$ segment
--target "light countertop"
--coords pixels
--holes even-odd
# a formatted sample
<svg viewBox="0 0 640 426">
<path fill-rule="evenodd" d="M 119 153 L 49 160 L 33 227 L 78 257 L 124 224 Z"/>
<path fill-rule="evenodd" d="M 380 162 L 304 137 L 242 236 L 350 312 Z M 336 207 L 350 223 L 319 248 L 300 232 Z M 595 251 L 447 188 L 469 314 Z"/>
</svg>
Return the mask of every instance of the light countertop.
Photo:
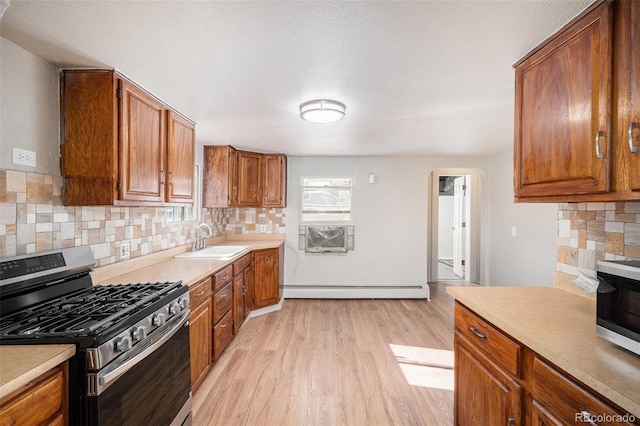
<svg viewBox="0 0 640 426">
<path fill-rule="evenodd" d="M 448 287 L 446 291 L 458 301 L 515 339 L 520 342 L 633 415 L 640 418 L 640 357 L 620 348 L 597 336 L 595 327 L 596 315 L 595 301 L 556 288 L 546 287 Z"/>
<path fill-rule="evenodd" d="M 12 345 L 10 346 L 0 345 L 0 399 L 28 384 L 28 383 L 60 364 L 72 357 L 75 353 L 75 345 L 67 344 L 46 345 Z"/>
<path fill-rule="evenodd" d="M 126 283 L 176 281 L 182 280 L 187 285 L 194 284 L 241 258 L 249 252 L 240 254 L 228 260 L 220 260 L 208 258 L 178 258 L 172 257 L 180 251 L 156 259 L 157 261 L 141 267 L 134 262 L 132 267 L 128 265 L 129 261 L 122 262 L 96 269 L 92 274 L 94 285 L 100 285 Z M 249 236 L 238 236 L 213 240 L 208 245 L 248 245 L 251 251 L 278 247 L 284 243 L 284 238 L 276 235 L 270 238 L 257 238 Z M 100 271 L 104 269 L 107 273 Z M 185 247 L 182 252 L 186 251 Z"/>
</svg>

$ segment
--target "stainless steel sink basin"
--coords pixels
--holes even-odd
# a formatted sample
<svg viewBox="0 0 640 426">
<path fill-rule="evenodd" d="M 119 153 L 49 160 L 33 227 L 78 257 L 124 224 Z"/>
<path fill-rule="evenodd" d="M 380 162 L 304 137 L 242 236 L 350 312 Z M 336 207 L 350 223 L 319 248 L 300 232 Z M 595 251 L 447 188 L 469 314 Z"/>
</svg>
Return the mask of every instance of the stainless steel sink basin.
<svg viewBox="0 0 640 426">
<path fill-rule="evenodd" d="M 235 245 L 221 245 L 219 246 L 211 246 L 203 249 L 185 253 L 175 256 L 177 258 L 207 258 L 224 260 L 228 260 L 241 253 L 249 250 L 250 246 L 244 245 L 239 246 Z"/>
</svg>

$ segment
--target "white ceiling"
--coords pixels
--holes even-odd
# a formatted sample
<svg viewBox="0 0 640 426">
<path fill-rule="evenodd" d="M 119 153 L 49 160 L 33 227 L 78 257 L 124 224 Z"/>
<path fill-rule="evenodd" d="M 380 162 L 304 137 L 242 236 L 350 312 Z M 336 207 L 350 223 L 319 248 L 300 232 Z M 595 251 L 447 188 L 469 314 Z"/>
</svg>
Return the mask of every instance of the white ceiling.
<svg viewBox="0 0 640 426">
<path fill-rule="evenodd" d="M 512 64 L 587 6 L 593 0 L 501 1 L 294 1 L 54 1 L 12 0 L 1 21 L 1 35 L 57 66 L 98 66 L 115 68 L 197 122 L 197 141 L 206 144 L 230 144 L 240 148 L 297 155 L 375 155 L 380 156 L 489 155 L 511 147 L 513 136 L 514 74 Z M 298 108 L 301 103 L 318 98 L 331 98 L 347 104 L 347 117 L 335 124 L 312 124 L 299 119 Z"/>
</svg>

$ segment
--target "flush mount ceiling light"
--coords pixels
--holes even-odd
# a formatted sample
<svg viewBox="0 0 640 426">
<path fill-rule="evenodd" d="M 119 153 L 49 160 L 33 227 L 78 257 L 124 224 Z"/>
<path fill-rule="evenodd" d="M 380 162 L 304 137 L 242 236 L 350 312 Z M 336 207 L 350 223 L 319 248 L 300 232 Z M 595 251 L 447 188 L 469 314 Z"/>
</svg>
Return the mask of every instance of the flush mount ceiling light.
<svg viewBox="0 0 640 426">
<path fill-rule="evenodd" d="M 330 123 L 338 121 L 344 117 L 346 109 L 345 105 L 339 102 L 331 100 L 314 100 L 312 101 L 306 102 L 300 105 L 300 117 L 305 120 L 315 123 Z"/>
</svg>

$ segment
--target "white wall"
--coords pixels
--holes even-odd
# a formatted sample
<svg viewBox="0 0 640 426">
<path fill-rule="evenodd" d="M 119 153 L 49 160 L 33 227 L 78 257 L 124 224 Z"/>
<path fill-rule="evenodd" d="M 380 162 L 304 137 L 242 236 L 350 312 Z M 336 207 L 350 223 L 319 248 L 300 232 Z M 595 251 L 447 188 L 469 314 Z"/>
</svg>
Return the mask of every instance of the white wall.
<svg viewBox="0 0 640 426">
<path fill-rule="evenodd" d="M 494 286 L 551 286 L 553 282 L 553 272 L 556 268 L 557 218 L 558 212 L 557 203 L 513 203 L 513 151 L 510 150 L 488 159 L 488 195 L 487 211 L 489 226 L 488 232 L 487 275 L 487 284 Z M 516 237 L 511 236 L 511 227 L 516 226 Z"/>
<path fill-rule="evenodd" d="M 439 196 L 438 207 L 438 257 L 441 259 L 453 259 L 453 228 L 454 196 Z"/>
<path fill-rule="evenodd" d="M 424 286 L 427 282 L 427 208 L 429 175 L 434 169 L 446 167 L 463 167 L 481 170 L 486 168 L 484 158 L 392 158 L 370 157 L 289 157 L 288 170 L 288 205 L 286 213 L 285 289 L 296 285 L 309 287 L 338 285 L 351 287 L 358 286 L 389 286 L 397 289 L 403 286 Z M 309 254 L 298 250 L 298 237 L 300 194 L 300 177 L 315 175 L 346 175 L 355 176 L 352 205 L 355 230 L 355 250 L 344 255 L 326 254 Z M 367 178 L 369 173 L 376 174 L 375 184 L 369 184 Z"/>
<path fill-rule="evenodd" d="M 4 38 L 0 38 L 0 168 L 36 172 L 60 176 L 58 151 L 59 131 L 59 79 L 57 69 L 52 65 Z M 37 165 L 35 168 L 12 164 L 12 146 L 36 152 Z"/>
</svg>

